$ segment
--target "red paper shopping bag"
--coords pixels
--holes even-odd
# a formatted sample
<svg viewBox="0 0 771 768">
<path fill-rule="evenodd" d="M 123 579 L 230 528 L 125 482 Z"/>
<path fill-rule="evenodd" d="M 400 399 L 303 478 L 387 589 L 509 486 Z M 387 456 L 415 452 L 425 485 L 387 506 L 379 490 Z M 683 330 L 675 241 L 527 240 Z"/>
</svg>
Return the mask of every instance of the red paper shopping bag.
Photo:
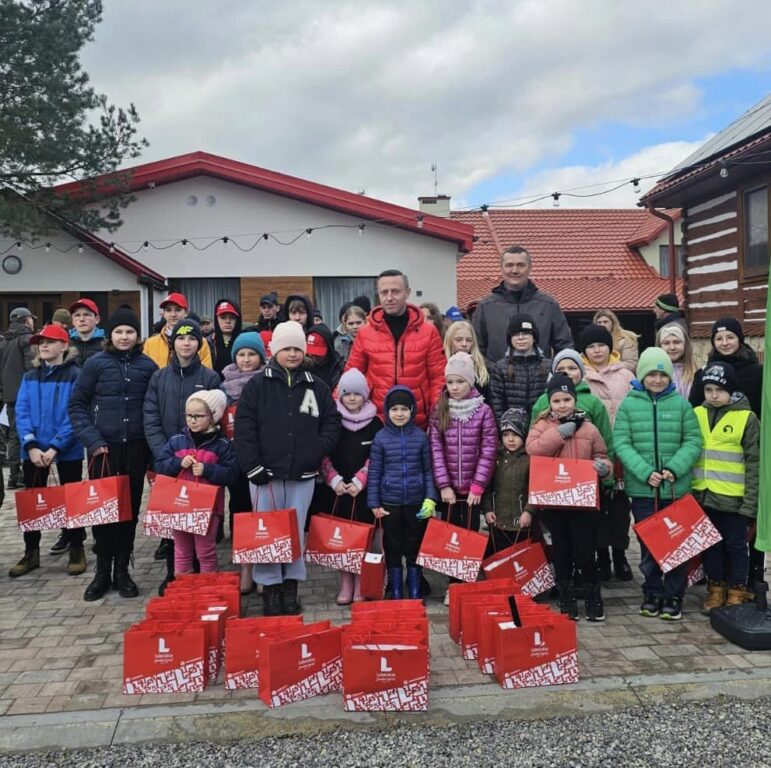
<svg viewBox="0 0 771 768">
<path fill-rule="evenodd" d="M 240 512 L 234 516 L 233 543 L 233 563 L 290 563 L 302 556 L 297 523 L 297 514 L 294 508 L 270 511 L 254 512 Z"/>
<path fill-rule="evenodd" d="M 548 563 L 543 545 L 539 542 L 525 540 L 493 554 L 482 563 L 482 568 L 487 579 L 512 578 L 519 586 L 523 595 L 535 596 L 544 592 L 555 586 L 554 576 L 551 568 Z"/>
<path fill-rule="evenodd" d="M 268 706 L 273 707 L 340 690 L 342 683 L 342 664 L 341 631 L 340 627 L 330 627 L 328 622 L 319 622 L 296 629 L 289 628 L 279 636 L 264 637 L 260 639 L 259 681 L 259 696 Z"/>
<path fill-rule="evenodd" d="M 560 457 L 531 456 L 529 476 L 529 503 L 536 506 L 562 508 L 599 509 L 599 494 L 598 477 L 592 461 Z"/>
<path fill-rule="evenodd" d="M 487 544 L 487 537 L 480 533 L 433 518 L 431 518 L 425 530 L 416 562 L 419 565 L 466 582 L 476 582 Z"/>
<path fill-rule="evenodd" d="M 686 495 L 633 526 L 635 531 L 660 567 L 663 573 L 667 573 L 722 540 L 720 534 L 691 494 Z"/>
<path fill-rule="evenodd" d="M 353 640 L 343 648 L 343 701 L 345 711 L 426 711 L 428 704 L 429 676 L 427 644 L 417 635 L 395 632 L 389 637 L 378 637 L 368 641 Z"/>
<path fill-rule="evenodd" d="M 227 407 L 220 422 L 220 428 L 227 438 L 231 440 L 234 438 L 234 432 L 235 414 L 237 409 L 237 405 L 232 405 Z"/>
<path fill-rule="evenodd" d="M 705 572 L 701 555 L 697 555 L 697 556 L 688 560 L 686 582 L 686 586 L 692 586 L 697 584 L 701 581 L 706 578 Z"/>
<path fill-rule="evenodd" d="M 17 519 L 20 530 L 25 531 L 56 529 L 64 527 L 66 523 L 65 492 L 63 486 L 48 486 L 16 491 L 15 500 Z"/>
<path fill-rule="evenodd" d="M 493 628 L 495 633 L 495 675 L 502 687 L 507 689 L 573 683 L 578 681 L 578 672 L 576 624 L 564 616 L 554 614 L 550 617 L 541 616 L 534 618 L 532 624 L 527 621 L 520 628 L 511 621 L 496 623 Z"/>
<path fill-rule="evenodd" d="M 95 479 L 91 479 L 65 484 L 66 528 L 75 528 L 130 521 L 132 517 L 131 500 L 128 475 L 119 475 Z"/>
<path fill-rule="evenodd" d="M 199 624 L 186 625 L 182 623 L 176 623 L 164 629 L 133 627 L 124 634 L 123 694 L 199 692 L 204 690 L 206 679 L 205 675 L 206 633 L 204 627 Z"/>
<path fill-rule="evenodd" d="M 211 524 L 212 514 L 217 502 L 219 487 L 188 479 L 175 478 L 163 475 L 157 475 L 148 499 L 145 527 L 152 526 L 154 517 L 160 518 L 161 524 L 171 529 L 205 536 Z"/>
<path fill-rule="evenodd" d="M 468 583 L 450 583 L 449 588 L 450 597 L 449 616 L 449 635 L 454 642 L 459 643 L 461 631 L 461 608 L 464 597 L 476 594 L 493 594 L 497 593 L 506 595 L 519 594 L 520 589 L 513 579 L 495 579 L 497 580 Z"/>
<path fill-rule="evenodd" d="M 384 553 L 367 552 L 363 558 L 360 576 L 360 593 L 362 597 L 374 600 L 382 600 L 385 592 L 386 576 L 385 556 Z"/>
<path fill-rule="evenodd" d="M 312 516 L 305 547 L 305 558 L 307 562 L 360 575 L 363 559 L 369 548 L 374 531 L 374 525 L 361 523 L 341 517 L 325 514 L 316 514 Z"/>
</svg>

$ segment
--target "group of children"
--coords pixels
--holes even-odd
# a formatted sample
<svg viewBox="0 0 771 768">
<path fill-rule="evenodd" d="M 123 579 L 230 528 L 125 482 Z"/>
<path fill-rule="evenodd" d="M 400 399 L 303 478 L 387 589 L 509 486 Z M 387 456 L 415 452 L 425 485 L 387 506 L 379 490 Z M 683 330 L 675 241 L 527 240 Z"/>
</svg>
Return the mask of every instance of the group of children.
<svg viewBox="0 0 771 768">
<path fill-rule="evenodd" d="M 487 372 L 470 325 L 460 320 L 447 330 L 445 384 L 425 432 L 415 424 L 416 395 L 401 384 L 388 390 L 381 419 L 371 401 L 367 380 L 355 367 L 336 377 L 336 396 L 307 360 L 314 329 L 292 319 L 274 327 L 267 351 L 259 332 L 235 334 L 224 347 L 231 362 L 221 366 L 221 375 L 204 364 L 205 343 L 199 325 L 182 313 L 167 317 L 168 362 L 160 367 L 143 352 L 139 322 L 132 310 L 122 306 L 108 319 L 104 349 L 75 366 L 71 340 L 57 326 L 47 326 L 32 339 L 38 350 L 36 368 L 25 375 L 16 406 L 27 487 L 44 486 L 54 463 L 61 483 L 80 479 L 85 445 L 89 478 L 129 475 L 132 519 L 93 527 L 97 570 L 83 597 L 95 601 L 114 588 L 125 598 L 139 593 L 129 571 L 146 472 L 151 468 L 164 475 L 189 477 L 221 487 L 206 536 L 175 531 L 163 587 L 177 573 L 217 570 L 216 538 L 228 488 L 231 515 L 250 510 L 296 509 L 301 540 L 319 472 L 326 487 L 329 512 L 376 525 L 375 546 L 384 548 L 391 597 L 405 595 L 416 599 L 422 592 L 418 553 L 428 519 L 438 513 L 453 523 L 478 530 L 483 515 L 490 530 L 490 553 L 540 530 L 547 533 L 562 612 L 577 620 L 576 576 L 583 579 L 587 620 L 605 620 L 601 585 L 613 572 L 622 581 L 633 577 L 625 555 L 629 538 L 629 508 L 638 522 L 693 490 L 723 537 L 723 543 L 703 555 L 710 582 L 706 609 L 744 600 L 748 564 L 747 527 L 757 508 L 759 422 L 737 385 L 736 373 L 728 362 L 711 362 L 699 377 L 706 400 L 694 410 L 677 390 L 672 360 L 660 347 L 640 354 L 635 376 L 613 350 L 613 339 L 604 325 L 590 325 L 581 337 L 580 352 L 566 349 L 549 361 L 538 348 L 537 324 L 527 315 L 514 315 L 507 330 L 508 354 Z M 592 461 L 602 489 L 601 511 L 532 507 L 528 502 L 529 456 L 566 457 Z M 298 583 L 307 577 L 303 557 L 291 563 L 242 566 L 242 592 L 261 584 L 265 615 L 299 614 Z M 642 543 L 643 615 L 679 620 L 686 581 L 685 565 L 664 575 Z M 39 533 L 25 533 L 25 555 L 9 574 L 18 577 L 39 566 Z M 85 571 L 84 530 L 69 531 L 70 574 Z M 357 576 L 342 573 L 338 604 L 362 600 Z M 228 440 L 220 425 L 227 406 L 235 406 L 235 438 Z M 93 308 L 83 299 L 78 309 L 89 313 Z M 228 301 L 223 315 L 239 311 Z M 303 307 L 289 305 L 290 317 Z"/>
</svg>

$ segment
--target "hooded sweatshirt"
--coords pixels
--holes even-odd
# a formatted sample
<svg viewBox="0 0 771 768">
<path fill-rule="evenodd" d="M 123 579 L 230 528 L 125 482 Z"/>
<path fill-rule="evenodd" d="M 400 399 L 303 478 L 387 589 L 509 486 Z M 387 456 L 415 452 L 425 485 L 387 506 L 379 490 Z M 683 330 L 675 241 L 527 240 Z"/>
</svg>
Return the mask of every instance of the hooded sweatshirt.
<svg viewBox="0 0 771 768">
<path fill-rule="evenodd" d="M 215 302 L 215 309 L 222 302 L 229 302 L 238 312 L 235 325 L 230 337 L 227 341 L 221 332 L 219 323 L 220 319 L 215 312 L 214 317 L 214 323 L 215 329 L 211 340 L 213 363 L 213 367 L 220 375 L 226 366 L 233 362 L 230 349 L 233 343 L 242 330 L 241 306 L 232 299 L 222 298 Z"/>
</svg>

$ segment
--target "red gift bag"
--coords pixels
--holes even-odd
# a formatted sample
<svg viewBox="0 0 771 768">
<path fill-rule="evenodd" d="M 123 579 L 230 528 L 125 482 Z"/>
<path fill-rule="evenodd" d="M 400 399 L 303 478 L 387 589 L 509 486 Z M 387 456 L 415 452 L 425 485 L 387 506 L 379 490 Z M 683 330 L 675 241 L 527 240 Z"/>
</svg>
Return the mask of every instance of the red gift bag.
<svg viewBox="0 0 771 768">
<path fill-rule="evenodd" d="M 539 542 L 525 540 L 497 552 L 485 560 L 481 565 L 487 579 L 512 578 L 519 586 L 523 595 L 535 596 L 552 588 L 555 584 L 553 572 L 549 565 L 543 545 Z"/>
<path fill-rule="evenodd" d="M 342 664 L 341 631 L 340 627 L 330 627 L 329 621 L 284 630 L 280 636 L 264 637 L 260 639 L 259 682 L 259 696 L 268 706 L 273 707 L 340 690 L 342 683 Z"/>
<path fill-rule="evenodd" d="M 701 581 L 706 578 L 701 555 L 696 556 L 688 561 L 686 582 L 686 586 L 692 586 L 697 584 Z"/>
<path fill-rule="evenodd" d="M 178 622 L 165 629 L 132 627 L 124 635 L 123 694 L 190 692 L 204 691 L 205 681 L 206 630 L 199 624 L 188 625 Z"/>
<path fill-rule="evenodd" d="M 385 557 L 384 553 L 367 552 L 364 557 L 361 568 L 360 591 L 361 596 L 368 599 L 377 600 L 382 600 L 384 596 L 387 577 L 386 574 Z"/>
<path fill-rule="evenodd" d="M 463 601 L 467 597 L 479 594 L 518 594 L 520 589 L 513 579 L 497 579 L 496 580 L 468 583 L 450 583 L 449 588 L 450 597 L 449 616 L 449 635 L 454 642 L 459 643 L 461 632 L 461 612 Z"/>
<path fill-rule="evenodd" d="M 302 555 L 297 522 L 297 514 L 294 508 L 270 511 L 258 512 L 240 512 L 234 515 L 233 542 L 233 563 L 291 563 Z"/>
<path fill-rule="evenodd" d="M 720 534 L 691 494 L 687 494 L 632 527 L 658 564 L 664 574 L 723 540 Z"/>
<path fill-rule="evenodd" d="M 237 405 L 232 405 L 227 407 L 220 422 L 219 426 L 226 437 L 231 440 L 234 438 L 234 430 L 235 414 L 237 409 Z"/>
<path fill-rule="evenodd" d="M 307 562 L 360 575 L 364 557 L 369 548 L 374 531 L 374 525 L 361 523 L 341 517 L 325 514 L 312 515 L 306 543 L 305 558 Z"/>
<path fill-rule="evenodd" d="M 145 528 L 154 524 L 156 518 L 160 519 L 160 526 L 193 534 L 204 535 L 208 532 L 214 510 L 220 490 L 218 486 L 202 483 L 197 480 L 175 478 L 163 475 L 157 475 L 148 498 Z"/>
<path fill-rule="evenodd" d="M 65 528 L 75 528 L 130 521 L 132 517 L 131 500 L 128 475 L 118 475 L 96 479 L 86 479 L 78 482 L 68 483 L 63 486 L 65 493 L 66 518 Z"/>
<path fill-rule="evenodd" d="M 535 625 L 524 621 L 524 626 L 518 627 L 512 622 L 498 622 L 493 628 L 496 636 L 495 675 L 502 687 L 508 689 L 573 683 L 578 681 L 576 623 L 563 616 L 553 615 L 552 618 L 540 616 L 534 619 Z"/>
<path fill-rule="evenodd" d="M 60 529 L 66 525 L 66 515 L 65 492 L 63 486 L 49 486 L 20 490 L 15 493 L 16 514 L 19 527 L 21 531 L 29 531 L 55 529 Z"/>
<path fill-rule="evenodd" d="M 378 637 L 368 641 L 352 641 L 343 648 L 343 701 L 345 711 L 426 711 L 428 706 L 429 674 L 428 646 L 418 635 L 394 632 L 390 637 Z"/>
<path fill-rule="evenodd" d="M 562 508 L 599 509 L 599 488 L 597 472 L 591 460 L 537 456 L 531 456 L 529 476 L 529 503 L 536 506 Z"/>
<path fill-rule="evenodd" d="M 466 582 L 476 582 L 487 544 L 487 537 L 483 534 L 431 517 L 425 530 L 416 562 L 419 565 Z"/>
</svg>

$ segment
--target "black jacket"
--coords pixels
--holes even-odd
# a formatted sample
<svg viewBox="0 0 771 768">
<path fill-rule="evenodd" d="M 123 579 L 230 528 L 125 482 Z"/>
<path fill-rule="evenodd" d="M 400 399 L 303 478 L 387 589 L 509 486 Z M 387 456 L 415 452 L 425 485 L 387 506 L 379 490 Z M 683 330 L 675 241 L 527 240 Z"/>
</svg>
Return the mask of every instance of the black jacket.
<svg viewBox="0 0 771 768">
<path fill-rule="evenodd" d="M 197 355 L 187 368 L 181 368 L 175 354 L 169 365 L 155 372 L 151 377 L 144 400 L 143 417 L 145 436 L 156 462 L 162 453 L 166 442 L 174 435 L 182 432 L 186 429 L 185 410 L 187 398 L 197 391 L 220 388 L 220 377 L 217 372 L 203 365 Z"/>
<path fill-rule="evenodd" d="M 102 329 L 96 328 L 90 338 L 84 341 L 74 329 L 70 331 L 69 335 L 70 339 L 70 344 L 78 352 L 77 363 L 82 366 L 87 360 L 103 350 L 105 339 L 105 334 Z"/>
<path fill-rule="evenodd" d="M 550 370 L 550 360 L 546 359 L 540 349 L 536 348 L 531 354 L 522 356 L 509 353 L 489 369 L 490 379 L 489 387 L 490 393 L 489 403 L 492 408 L 499 423 L 504 412 L 511 408 L 523 408 L 530 414 L 533 406 L 545 389 Z"/>
<path fill-rule="evenodd" d="M 104 351 L 95 355 L 84 363 L 80 377 L 71 396 L 68 408 L 71 424 L 90 455 L 99 447 L 144 439 L 143 404 L 151 376 L 158 368 L 154 361 L 135 348 L 127 356 L 113 351 Z"/>
<path fill-rule="evenodd" d="M 289 480 L 301 480 L 314 477 L 318 473 L 323 457 L 335 449 L 341 428 L 341 419 L 333 400 L 328 385 L 308 372 L 301 369 L 289 373 L 272 360 L 267 367 L 252 378 L 243 389 L 236 413 L 234 442 L 239 465 L 253 483 L 258 484 L 274 479 Z"/>
<path fill-rule="evenodd" d="M 305 295 L 297 294 L 292 294 L 287 297 L 282 308 L 281 314 L 285 320 L 289 320 L 289 305 L 295 300 L 303 302 L 305 304 L 307 315 L 306 321 L 303 327 L 306 333 L 306 334 L 314 328 L 313 312 L 313 306 L 309 299 Z"/>
<path fill-rule="evenodd" d="M 24 373 L 32 368 L 33 353 L 30 343 L 33 332 L 25 323 L 14 322 L 10 323 L 5 335 L 5 341 L 2 356 L 0 356 L 0 401 L 14 405 Z"/>
<path fill-rule="evenodd" d="M 730 364 L 736 371 L 738 382 L 738 389 L 746 395 L 753 413 L 760 418 L 761 412 L 763 367 L 753 349 L 744 342 L 733 355 L 723 356 L 713 348 L 708 358 L 708 364 L 714 362 L 722 362 Z M 689 401 L 694 408 L 703 404 L 705 399 L 702 379 L 704 368 L 696 372 L 689 396 Z"/>
<path fill-rule="evenodd" d="M 324 323 L 314 325 L 308 333 L 316 333 L 323 337 L 328 347 L 328 352 L 322 363 L 315 362 L 309 369 L 312 374 L 325 382 L 332 391 L 336 388 L 343 371 L 345 365 L 345 361 L 335 350 L 331 331 Z"/>
<path fill-rule="evenodd" d="M 231 350 L 233 343 L 242 331 L 242 321 L 240 304 L 231 299 L 223 298 L 215 301 L 214 312 L 214 325 L 215 329 L 209 342 L 211 348 L 213 368 L 221 375 L 222 371 L 225 367 L 233 362 Z M 238 313 L 234 328 L 228 343 L 226 344 L 221 332 L 219 322 L 219 317 L 216 313 L 216 309 L 219 304 L 226 301 L 234 306 Z"/>
</svg>

